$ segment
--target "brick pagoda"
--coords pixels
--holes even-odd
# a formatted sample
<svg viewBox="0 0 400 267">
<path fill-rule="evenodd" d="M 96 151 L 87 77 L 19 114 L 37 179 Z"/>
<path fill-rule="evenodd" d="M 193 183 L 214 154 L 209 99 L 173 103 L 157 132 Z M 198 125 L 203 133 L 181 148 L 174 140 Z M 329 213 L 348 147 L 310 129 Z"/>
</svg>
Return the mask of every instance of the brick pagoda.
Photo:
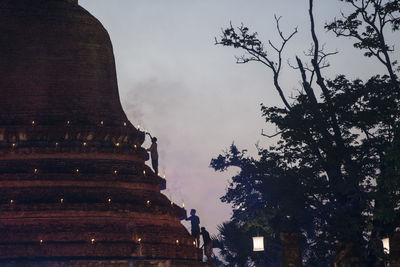
<svg viewBox="0 0 400 267">
<path fill-rule="evenodd" d="M 193 245 L 194 241 L 179 221 L 184 211 L 161 194 L 165 181 L 153 172 L 145 163 L 149 156 L 141 146 L 146 135 L 130 123 L 121 107 L 118 92 L 113 50 L 109 36 L 99 21 L 78 5 L 77 0 L 0 0 L 0 266 L 208 266 L 201 262 L 202 252 Z"/>
</svg>

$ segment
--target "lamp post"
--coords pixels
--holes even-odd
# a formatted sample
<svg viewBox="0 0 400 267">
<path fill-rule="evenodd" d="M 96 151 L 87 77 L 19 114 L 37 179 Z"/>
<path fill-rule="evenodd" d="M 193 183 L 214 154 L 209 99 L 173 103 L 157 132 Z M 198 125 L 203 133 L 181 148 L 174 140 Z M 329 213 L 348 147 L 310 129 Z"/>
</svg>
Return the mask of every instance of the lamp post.
<svg viewBox="0 0 400 267">
<path fill-rule="evenodd" d="M 389 240 L 390 241 L 388 237 L 381 239 L 383 247 L 383 249 L 384 255 L 385 253 L 384 262 L 385 266 L 390 266 L 389 260 L 388 257 L 389 259 L 390 249 L 390 244 Z"/>
<path fill-rule="evenodd" d="M 253 251 L 264 251 L 264 237 L 262 236 L 255 236 L 257 237 L 253 237 Z"/>
<path fill-rule="evenodd" d="M 387 237 L 385 238 L 383 238 L 382 241 L 384 252 L 386 254 L 390 254 L 389 238 Z"/>
</svg>

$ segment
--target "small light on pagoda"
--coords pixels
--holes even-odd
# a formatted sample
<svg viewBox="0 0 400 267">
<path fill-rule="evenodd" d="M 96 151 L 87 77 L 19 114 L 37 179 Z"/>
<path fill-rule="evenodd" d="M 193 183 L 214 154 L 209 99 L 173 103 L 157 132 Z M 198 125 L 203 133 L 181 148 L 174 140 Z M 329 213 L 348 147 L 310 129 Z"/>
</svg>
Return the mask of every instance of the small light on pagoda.
<svg viewBox="0 0 400 267">
<path fill-rule="evenodd" d="M 85 147 L 88 145 L 86 144 L 88 143 L 84 142 L 81 144 Z"/>
<path fill-rule="evenodd" d="M 384 252 L 386 254 L 390 254 L 390 248 L 389 241 L 390 241 L 388 237 L 387 238 L 383 238 L 382 241 Z"/>
<path fill-rule="evenodd" d="M 38 169 L 36 167 L 34 170 L 35 175 L 36 174 L 38 173 Z"/>
<path fill-rule="evenodd" d="M 174 202 L 172 201 L 170 203 L 172 207 L 174 204 Z"/>
<path fill-rule="evenodd" d="M 137 147 L 136 143 L 133 147 L 136 149 Z"/>
<path fill-rule="evenodd" d="M 139 237 L 137 240 L 139 243 L 143 240 Z"/>
<path fill-rule="evenodd" d="M 78 168 L 74 171 L 78 174 L 79 173 L 79 169 Z"/>
<path fill-rule="evenodd" d="M 55 144 L 56 148 L 59 144 L 57 141 Z"/>
<path fill-rule="evenodd" d="M 61 205 L 62 204 L 64 203 L 64 199 L 62 197 L 60 200 Z"/>
<path fill-rule="evenodd" d="M 116 170 L 114 170 L 114 174 L 118 174 L 118 171 Z"/>
<path fill-rule="evenodd" d="M 193 241 L 193 245 L 196 246 L 196 241 Z"/>
<path fill-rule="evenodd" d="M 101 123 L 99 124 L 104 125 L 104 121 L 103 120 L 99 122 Z"/>
<path fill-rule="evenodd" d="M 147 207 L 148 206 L 151 204 L 150 200 L 147 200 L 146 203 Z"/>
<path fill-rule="evenodd" d="M 66 123 L 68 126 L 70 123 L 70 121 L 68 119 Z"/>
<path fill-rule="evenodd" d="M 10 200 L 10 204 L 14 204 L 14 200 Z"/>
<path fill-rule="evenodd" d="M 125 123 L 124 121 L 123 126 L 125 126 L 126 128 L 127 124 L 126 121 Z"/>
<path fill-rule="evenodd" d="M 91 240 L 91 244 L 94 244 L 95 243 L 95 239 L 93 237 Z"/>
<path fill-rule="evenodd" d="M 140 125 L 137 126 L 138 130 L 140 129 Z"/>
<path fill-rule="evenodd" d="M 109 198 L 108 201 L 109 205 L 111 202 L 111 198 Z"/>
<path fill-rule="evenodd" d="M 41 238 L 39 242 L 40 242 L 41 245 L 43 242 L 43 240 Z"/>
<path fill-rule="evenodd" d="M 16 143 L 12 143 L 12 147 L 15 148 L 16 147 Z"/>
<path fill-rule="evenodd" d="M 185 203 L 183 203 L 182 205 L 183 209 L 185 207 Z"/>
<path fill-rule="evenodd" d="M 118 147 L 120 146 L 120 143 L 116 143 L 115 146 Z"/>
<path fill-rule="evenodd" d="M 179 245 L 179 240 L 174 241 L 176 242 L 176 245 Z"/>
<path fill-rule="evenodd" d="M 146 171 L 144 169 L 143 171 L 143 175 L 146 175 Z"/>
<path fill-rule="evenodd" d="M 35 127 L 35 121 L 34 120 L 31 122 L 33 127 L 34 125 Z"/>
<path fill-rule="evenodd" d="M 255 236 L 257 237 L 253 237 L 253 251 L 264 251 L 264 237 L 262 236 Z"/>
<path fill-rule="evenodd" d="M 166 177 L 165 173 L 163 176 L 164 180 Z"/>
</svg>

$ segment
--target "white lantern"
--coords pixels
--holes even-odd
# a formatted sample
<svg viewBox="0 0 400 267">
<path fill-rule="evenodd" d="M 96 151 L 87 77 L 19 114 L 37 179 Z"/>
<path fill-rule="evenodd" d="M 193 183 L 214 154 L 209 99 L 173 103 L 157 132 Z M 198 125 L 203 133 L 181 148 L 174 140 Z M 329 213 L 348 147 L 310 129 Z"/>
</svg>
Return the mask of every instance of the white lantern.
<svg viewBox="0 0 400 267">
<path fill-rule="evenodd" d="M 264 237 L 262 236 L 256 236 L 258 237 L 253 237 L 253 251 L 264 251 Z"/>
<path fill-rule="evenodd" d="M 389 238 L 384 238 L 383 240 L 382 238 L 383 249 L 384 247 L 384 252 L 385 254 L 389 254 L 390 253 Z"/>
</svg>

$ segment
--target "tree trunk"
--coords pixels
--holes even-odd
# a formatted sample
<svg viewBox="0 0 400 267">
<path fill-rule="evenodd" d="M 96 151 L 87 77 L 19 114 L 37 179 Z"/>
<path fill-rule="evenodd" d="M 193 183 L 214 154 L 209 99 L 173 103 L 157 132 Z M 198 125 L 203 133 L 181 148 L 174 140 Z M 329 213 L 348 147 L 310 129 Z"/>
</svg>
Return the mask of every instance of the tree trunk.
<svg viewBox="0 0 400 267">
<path fill-rule="evenodd" d="M 393 234 L 389 241 L 390 245 L 390 267 L 400 267 L 400 232 L 397 232 Z"/>
<path fill-rule="evenodd" d="M 302 255 L 301 238 L 301 234 L 298 232 L 293 232 L 291 233 L 281 233 L 280 236 L 281 241 L 282 245 L 282 267 L 302 267 Z"/>
<path fill-rule="evenodd" d="M 351 243 L 343 243 L 339 246 L 334 265 L 336 267 L 359 267 L 360 265 L 360 258 L 359 247 L 357 244 Z"/>
</svg>

